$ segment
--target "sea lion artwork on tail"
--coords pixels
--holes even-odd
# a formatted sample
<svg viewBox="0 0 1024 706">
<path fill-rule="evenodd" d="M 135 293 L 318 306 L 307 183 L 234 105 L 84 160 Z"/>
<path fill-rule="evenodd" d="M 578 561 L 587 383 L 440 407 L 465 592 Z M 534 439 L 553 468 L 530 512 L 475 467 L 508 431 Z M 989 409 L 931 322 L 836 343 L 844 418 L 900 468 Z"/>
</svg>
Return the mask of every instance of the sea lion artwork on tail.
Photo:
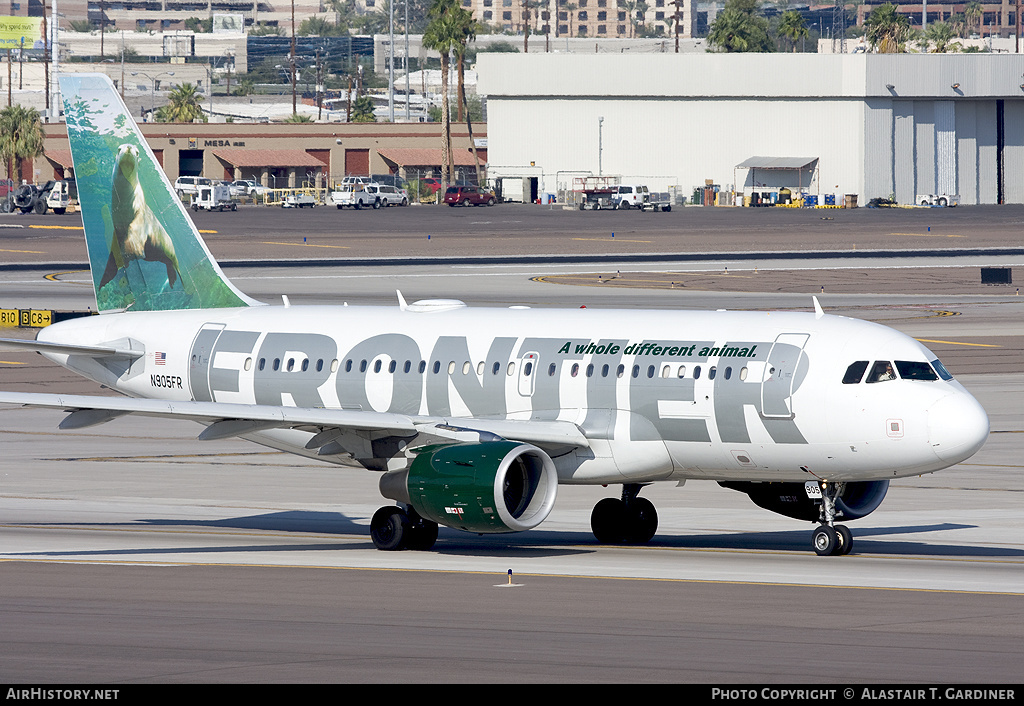
<svg viewBox="0 0 1024 706">
<path fill-rule="evenodd" d="M 112 178 L 111 214 L 113 229 L 109 258 L 100 282 L 100 289 L 113 279 L 119 270 L 124 267 L 132 260 L 144 260 L 163 263 L 166 267 L 169 287 L 173 288 L 180 277 L 177 258 L 171 238 L 146 203 L 145 196 L 138 177 L 139 149 L 126 143 L 117 150 Z"/>
<path fill-rule="evenodd" d="M 59 78 L 69 143 L 75 162 L 75 177 L 98 313 L 106 313 L 247 307 L 262 304 L 239 291 L 227 278 L 210 252 L 163 169 L 161 157 L 153 151 L 109 78 L 101 73 L 60 74 Z"/>
</svg>

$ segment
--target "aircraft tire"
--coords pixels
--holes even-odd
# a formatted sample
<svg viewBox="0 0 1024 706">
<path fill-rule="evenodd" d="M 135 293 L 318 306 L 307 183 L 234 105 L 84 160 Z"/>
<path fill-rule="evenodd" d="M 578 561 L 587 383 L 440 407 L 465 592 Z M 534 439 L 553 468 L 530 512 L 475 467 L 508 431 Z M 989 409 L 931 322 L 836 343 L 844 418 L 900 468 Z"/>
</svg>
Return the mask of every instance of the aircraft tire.
<svg viewBox="0 0 1024 706">
<path fill-rule="evenodd" d="M 405 544 L 408 537 L 409 523 L 409 518 L 401 508 L 393 506 L 378 508 L 371 521 L 371 538 L 376 548 L 383 551 L 395 551 L 405 548 Z"/>
<path fill-rule="evenodd" d="M 826 525 L 820 525 L 814 532 L 812 536 L 812 545 L 816 553 L 820 556 L 834 555 L 839 547 L 839 538 L 837 533 L 833 528 Z"/>
<path fill-rule="evenodd" d="M 844 525 L 835 525 L 834 530 L 836 531 L 840 544 L 836 552 L 837 555 L 847 555 L 852 551 L 853 543 L 853 539 L 852 532 Z"/>
<path fill-rule="evenodd" d="M 411 550 L 420 551 L 428 551 L 433 547 L 437 539 L 439 527 L 437 523 L 428 520 L 421 519 L 410 524 L 406 543 L 406 547 Z"/>
<path fill-rule="evenodd" d="M 624 537 L 625 513 L 625 506 L 621 499 L 615 498 L 604 498 L 596 504 L 592 512 L 591 522 L 592 532 L 599 543 L 606 544 L 614 544 L 621 543 Z"/>
<path fill-rule="evenodd" d="M 646 498 L 636 497 L 625 507 L 624 541 L 628 544 L 646 544 L 654 537 L 658 526 L 658 516 L 654 504 Z"/>
</svg>

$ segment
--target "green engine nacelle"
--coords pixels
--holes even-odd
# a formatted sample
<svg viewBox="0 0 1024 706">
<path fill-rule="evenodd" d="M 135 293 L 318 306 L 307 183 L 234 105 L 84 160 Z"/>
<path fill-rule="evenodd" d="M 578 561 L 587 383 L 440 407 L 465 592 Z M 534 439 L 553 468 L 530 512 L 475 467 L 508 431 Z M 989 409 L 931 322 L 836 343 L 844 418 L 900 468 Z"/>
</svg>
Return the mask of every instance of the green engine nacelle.
<svg viewBox="0 0 1024 706">
<path fill-rule="evenodd" d="M 557 486 L 557 476 L 553 461 L 545 452 L 531 445 L 507 441 L 490 441 L 470 444 L 456 444 L 421 452 L 407 470 L 390 472 L 381 477 L 380 489 L 383 496 L 411 505 L 423 518 L 451 527 L 478 533 L 498 533 L 522 531 L 535 527 L 547 517 L 553 507 Z"/>
</svg>

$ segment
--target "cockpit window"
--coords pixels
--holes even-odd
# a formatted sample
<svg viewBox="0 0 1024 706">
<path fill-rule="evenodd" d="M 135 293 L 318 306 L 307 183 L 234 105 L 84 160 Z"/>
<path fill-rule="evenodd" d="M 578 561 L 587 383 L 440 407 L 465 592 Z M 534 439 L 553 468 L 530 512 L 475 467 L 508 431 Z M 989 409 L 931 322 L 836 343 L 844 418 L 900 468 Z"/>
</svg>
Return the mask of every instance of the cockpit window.
<svg viewBox="0 0 1024 706">
<path fill-rule="evenodd" d="M 931 361 L 932 366 L 942 380 L 952 380 L 953 377 L 944 366 L 938 359 Z"/>
<path fill-rule="evenodd" d="M 891 361 L 876 361 L 872 367 L 867 379 L 867 383 L 872 383 L 897 379 L 893 369 Z"/>
<path fill-rule="evenodd" d="M 868 365 L 868 361 L 857 361 L 849 366 L 843 378 L 842 383 L 845 384 L 856 384 L 860 383 L 866 370 Z"/>
<path fill-rule="evenodd" d="M 934 381 L 938 379 L 938 376 L 929 364 L 925 362 L 909 361 L 904 361 L 896 360 L 896 366 L 901 379 Z"/>
</svg>

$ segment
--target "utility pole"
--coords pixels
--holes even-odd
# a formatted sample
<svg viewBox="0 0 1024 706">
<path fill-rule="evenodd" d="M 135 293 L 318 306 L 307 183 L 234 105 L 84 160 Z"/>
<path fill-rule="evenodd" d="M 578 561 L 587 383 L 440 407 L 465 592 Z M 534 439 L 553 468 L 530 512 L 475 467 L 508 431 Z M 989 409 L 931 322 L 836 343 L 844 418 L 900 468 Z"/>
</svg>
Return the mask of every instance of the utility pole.
<svg viewBox="0 0 1024 706">
<path fill-rule="evenodd" d="M 49 121 L 50 101 L 49 60 L 50 62 L 49 45 L 49 40 L 46 14 L 45 16 L 45 6 L 41 22 L 42 34 L 44 45 L 44 70 L 45 92 L 45 106 L 47 117 L 47 121 Z"/>
<path fill-rule="evenodd" d="M 675 14 L 675 53 L 679 54 L 680 16 L 680 4 L 682 0 L 674 0 Z"/>
<path fill-rule="evenodd" d="M 529 25 L 530 12 L 529 11 L 529 0 L 522 0 L 523 12 L 522 10 L 524 38 L 524 54 L 528 53 Z"/>
<path fill-rule="evenodd" d="M 295 4 L 293 0 L 291 2 L 291 53 L 290 62 L 291 74 L 292 94 L 293 116 L 297 114 L 296 81 L 296 50 L 295 27 Z"/>
</svg>

